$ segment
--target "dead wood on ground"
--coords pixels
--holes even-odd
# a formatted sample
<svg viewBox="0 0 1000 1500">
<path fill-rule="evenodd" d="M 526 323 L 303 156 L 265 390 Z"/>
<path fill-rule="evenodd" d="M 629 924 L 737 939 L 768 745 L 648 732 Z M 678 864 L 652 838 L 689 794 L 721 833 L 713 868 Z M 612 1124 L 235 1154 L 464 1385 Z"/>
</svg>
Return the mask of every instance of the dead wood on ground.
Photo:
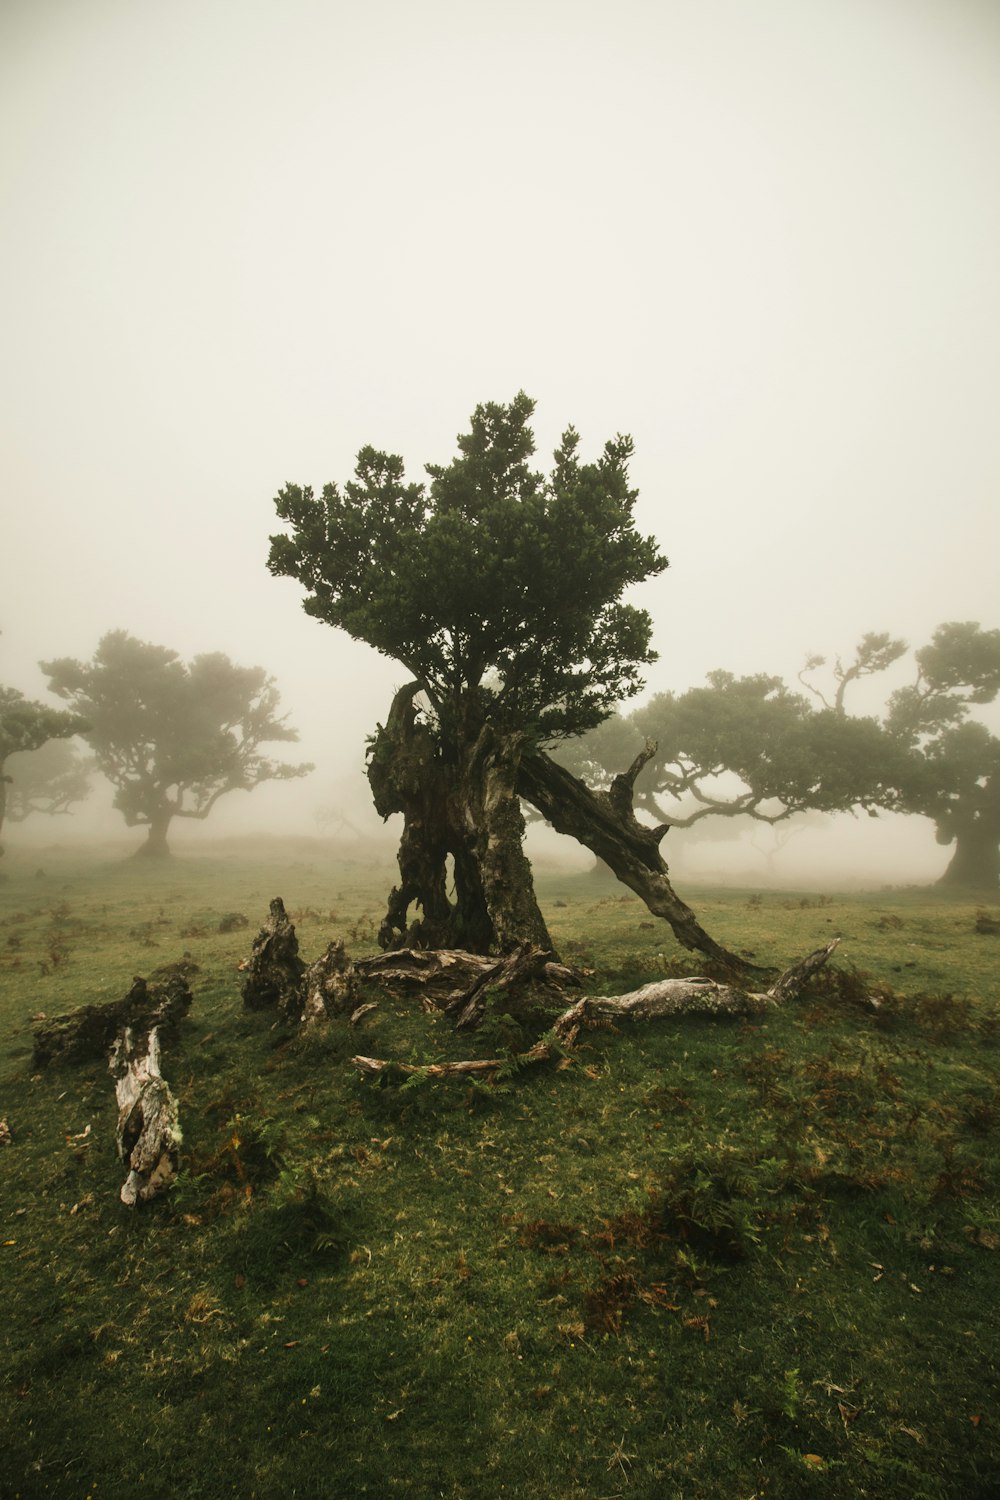
<svg viewBox="0 0 1000 1500">
<path fill-rule="evenodd" d="M 146 980 L 137 976 L 127 994 L 121 999 L 97 1005 L 88 1005 L 54 1017 L 36 1016 L 31 1025 L 34 1041 L 33 1064 L 37 1069 L 53 1062 L 73 1063 L 105 1057 L 119 1032 L 126 1026 L 146 1029 L 174 1027 L 190 1008 L 193 998 L 185 977 L 175 973 L 160 982 Z"/>
<path fill-rule="evenodd" d="M 748 992 L 701 977 L 660 980 L 618 997 L 584 996 L 557 1018 L 549 1032 L 527 1051 L 513 1058 L 499 1058 L 440 1063 L 423 1067 L 363 1056 L 352 1057 L 351 1064 L 363 1074 L 374 1077 L 387 1072 L 408 1075 L 420 1072 L 431 1078 L 493 1075 L 515 1062 L 519 1066 L 549 1061 L 571 1049 L 581 1028 L 587 1024 L 644 1021 L 694 1015 L 720 1017 L 754 1016 L 797 998 L 814 973 L 821 969 L 838 944 L 839 938 L 787 969 L 766 992 Z"/>
<path fill-rule="evenodd" d="M 115 1041 L 109 1062 L 109 1068 L 115 1081 L 118 1116 L 116 1139 L 119 1155 L 128 1168 L 128 1174 L 120 1192 L 121 1201 L 129 1206 L 148 1201 L 175 1177 L 181 1140 L 176 1102 L 160 1071 L 159 1028 L 147 1030 L 125 1026 Z"/>
<path fill-rule="evenodd" d="M 243 1004 L 248 1010 L 275 1007 L 289 1020 L 299 1020 L 303 1005 L 302 981 L 306 966 L 299 954 L 295 928 L 288 917 L 281 897 L 276 897 L 270 903 L 270 915 L 254 940 L 242 987 Z"/>
</svg>

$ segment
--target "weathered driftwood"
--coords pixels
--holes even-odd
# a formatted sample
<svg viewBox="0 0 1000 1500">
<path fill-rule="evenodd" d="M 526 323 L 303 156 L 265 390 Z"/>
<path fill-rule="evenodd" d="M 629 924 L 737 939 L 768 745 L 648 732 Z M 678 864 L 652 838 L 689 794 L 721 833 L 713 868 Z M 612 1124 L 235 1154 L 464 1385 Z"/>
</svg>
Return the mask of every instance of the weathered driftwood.
<svg viewBox="0 0 1000 1500">
<path fill-rule="evenodd" d="M 109 1049 L 122 1028 L 128 1026 L 146 1030 L 175 1026 L 191 1007 L 192 994 L 185 978 L 176 972 L 162 982 L 147 981 L 137 976 L 127 994 L 121 999 L 98 1005 L 83 1006 L 72 1012 L 52 1017 L 38 1016 L 31 1022 L 34 1041 L 33 1063 L 35 1067 L 43 1067 L 54 1061 L 77 1062 L 106 1057 Z"/>
<path fill-rule="evenodd" d="M 243 1005 L 251 1010 L 275 1007 L 290 1020 L 297 1020 L 302 1012 L 304 998 L 302 982 L 306 966 L 299 956 L 295 928 L 288 917 L 280 896 L 270 901 L 270 916 L 254 940 L 242 988 Z"/>
<path fill-rule="evenodd" d="M 485 974 L 492 972 L 500 962 L 495 956 L 473 953 L 458 949 L 442 948 L 438 949 L 399 949 L 357 960 L 352 968 L 359 980 L 376 982 L 389 990 L 417 991 L 439 1009 L 446 1009 L 457 996 L 462 995 Z"/>
<path fill-rule="evenodd" d="M 797 998 L 811 976 L 823 966 L 839 942 L 839 938 L 809 955 L 784 973 L 766 992 L 749 992 L 699 977 L 662 980 L 617 997 L 584 996 L 557 1018 L 547 1036 L 516 1058 L 520 1066 L 552 1060 L 573 1045 L 581 1026 L 595 1022 L 643 1021 L 692 1015 L 737 1017 L 760 1014 L 770 1008 Z M 355 1056 L 350 1063 L 362 1073 L 373 1077 L 387 1071 L 405 1074 L 420 1072 L 430 1077 L 489 1075 L 510 1064 L 510 1057 L 435 1064 L 422 1068 L 385 1059 Z"/>
<path fill-rule="evenodd" d="M 455 1030 L 474 1029 L 480 1024 L 486 1011 L 488 994 L 492 990 L 510 993 L 530 986 L 547 992 L 551 996 L 561 996 L 563 985 L 579 986 L 584 976 L 584 972 L 559 963 L 552 952 L 524 943 L 516 951 L 483 970 L 465 991 L 451 1000 L 445 1008 L 449 1014 L 456 1014 Z"/>
<path fill-rule="evenodd" d="M 529 986 L 560 998 L 563 985 L 579 986 L 588 972 L 558 963 L 551 952 L 525 943 L 503 959 L 451 949 L 424 950 L 416 949 L 396 950 L 350 962 L 341 942 L 330 943 L 324 955 L 306 970 L 302 982 L 301 1022 L 303 1026 L 350 1013 L 358 1011 L 362 988 L 375 985 L 392 993 L 419 993 L 426 1008 L 442 1010 L 456 1017 L 456 1029 L 471 1029 L 480 1023 L 491 991 L 510 992 Z M 286 1005 L 285 1014 L 293 1015 L 292 1007 Z"/>
<path fill-rule="evenodd" d="M 301 1013 L 301 1022 L 304 1027 L 328 1018 L 350 1012 L 356 1008 L 356 981 L 342 941 L 330 942 L 325 953 L 305 970 L 302 982 L 303 999 Z"/>
<path fill-rule="evenodd" d="M 109 1067 L 115 1081 L 118 1115 L 116 1137 L 119 1155 L 128 1168 L 128 1175 L 120 1193 L 121 1201 L 129 1206 L 148 1201 L 176 1176 L 181 1135 L 176 1102 L 160 1072 L 159 1028 L 146 1029 L 125 1026 L 117 1038 L 111 1052 Z"/>
</svg>

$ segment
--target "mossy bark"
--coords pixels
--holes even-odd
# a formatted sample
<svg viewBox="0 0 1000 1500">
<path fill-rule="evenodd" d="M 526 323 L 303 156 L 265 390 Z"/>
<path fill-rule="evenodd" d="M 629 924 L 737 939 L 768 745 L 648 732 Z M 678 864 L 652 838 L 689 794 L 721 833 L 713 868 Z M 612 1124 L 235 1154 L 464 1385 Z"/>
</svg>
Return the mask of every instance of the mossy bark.
<svg viewBox="0 0 1000 1500">
<path fill-rule="evenodd" d="M 546 949 L 553 947 L 535 896 L 530 865 L 523 850 L 524 824 L 519 798 L 529 801 L 557 831 L 568 834 L 592 850 L 657 915 L 667 920 L 680 943 L 736 973 L 759 972 L 756 966 L 721 946 L 702 928 L 691 909 L 673 891 L 659 846 L 667 828 L 639 824 L 632 803 L 636 775 L 656 749 L 651 745 L 603 792 L 595 792 L 516 733 L 505 733 L 468 712 L 466 722 L 446 736 L 419 716 L 416 700 L 421 688 L 412 682 L 397 693 L 385 726 L 380 726 L 370 748 L 368 774 L 376 808 L 383 818 L 402 812 L 405 822 L 398 853 L 400 881 L 391 892 L 378 940 L 383 948 L 460 948 L 483 953 L 509 953 L 523 943 Z M 454 861 L 454 893 L 448 891 L 448 856 Z M 422 916 L 410 920 L 410 907 L 419 906 Z"/>
<path fill-rule="evenodd" d="M 476 952 L 508 952 L 524 941 L 549 949 L 552 945 L 535 896 L 530 866 L 523 850 L 524 824 L 516 788 L 520 738 L 498 734 L 489 724 L 473 726 L 466 736 L 454 735 L 448 743 L 419 717 L 415 702 L 419 687 L 412 683 L 397 694 L 385 726 L 380 726 L 371 748 L 368 775 L 376 808 L 383 818 L 402 812 L 405 822 L 398 852 L 400 880 L 391 893 L 378 938 L 383 948 L 461 948 Z M 448 857 L 453 861 L 453 891 L 448 890 Z M 410 920 L 410 907 L 419 907 L 421 915 Z"/>
</svg>

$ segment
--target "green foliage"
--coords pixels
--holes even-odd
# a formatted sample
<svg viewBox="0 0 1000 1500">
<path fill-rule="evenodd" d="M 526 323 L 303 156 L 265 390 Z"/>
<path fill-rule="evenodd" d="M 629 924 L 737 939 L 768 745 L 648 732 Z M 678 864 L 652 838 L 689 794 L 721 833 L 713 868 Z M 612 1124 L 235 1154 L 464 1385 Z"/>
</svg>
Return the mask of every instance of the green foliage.
<svg viewBox="0 0 1000 1500">
<path fill-rule="evenodd" d="M 115 804 L 129 826 L 149 826 L 163 836 L 172 817 L 206 818 L 220 796 L 237 789 L 250 790 L 263 781 L 303 776 L 313 767 L 269 760 L 259 753 L 261 743 L 297 740 L 297 733 L 278 715 L 279 691 L 261 667 L 239 667 L 221 653 L 201 655 L 185 665 L 172 650 L 140 641 L 121 630 L 104 635 L 90 663 L 67 658 L 42 663 L 53 692 L 74 704 L 88 722 L 84 735 L 93 750 L 98 768 L 115 786 Z"/>
<path fill-rule="evenodd" d="M 724 671 L 709 673 L 706 685 L 680 693 L 659 693 L 627 719 L 613 718 L 562 753 L 560 758 L 589 780 L 606 783 L 630 762 L 646 740 L 656 749 L 636 780 L 637 803 L 673 827 L 688 828 L 711 816 L 746 817 L 774 823 L 806 810 L 826 812 L 897 805 L 905 755 L 874 718 L 851 718 L 827 707 L 817 711 L 806 696 L 791 691 L 776 677 L 760 674 L 738 678 Z"/>
<path fill-rule="evenodd" d="M 625 590 L 666 567 L 653 539 L 638 535 L 632 518 L 636 494 L 627 480 L 632 441 L 621 435 L 607 442 L 597 462 L 581 462 L 577 432 L 567 428 L 548 477 L 528 466 L 535 445 L 529 423 L 535 404 L 522 392 L 508 405 L 480 404 L 449 465 L 427 465 L 430 485 L 405 482 L 402 458 L 365 447 L 360 451 L 353 481 L 327 484 L 318 498 L 311 488 L 288 484 L 276 498 L 277 513 L 291 531 L 271 537 L 270 571 L 296 578 L 306 589 L 305 611 L 404 664 L 428 695 L 439 720 L 468 715 L 531 731 L 542 739 L 574 735 L 602 720 L 616 701 L 638 692 L 640 666 L 653 660 L 649 614 L 620 601 Z"/>
<path fill-rule="evenodd" d="M 798 1369 L 784 1370 L 780 1386 L 780 1401 L 782 1414 L 788 1419 L 792 1421 L 796 1419 L 802 1398 L 802 1394 Z"/>
<path fill-rule="evenodd" d="M 974 622 L 953 622 L 939 626 L 928 644 L 914 653 L 916 680 L 888 695 L 882 717 L 851 715 L 846 696 L 852 682 L 884 672 L 904 656 L 907 644 L 886 634 L 865 634 L 849 662 L 837 658 L 830 671 L 835 687 L 827 692 L 812 680 L 826 659 L 811 656 L 798 676 L 811 697 L 791 691 L 779 678 L 760 674 L 738 678 L 722 670 L 709 674 L 706 685 L 680 693 L 660 693 L 626 719 L 617 715 L 559 754 L 561 761 L 590 781 L 605 785 L 635 757 L 646 740 L 657 747 L 635 783 L 638 804 L 673 827 L 689 827 L 710 816 L 739 817 L 775 823 L 803 811 L 889 810 L 923 815 L 934 821 L 939 842 L 960 844 L 953 870 L 959 882 L 996 887 L 1000 869 L 1000 740 L 983 724 L 969 719 L 970 708 L 992 702 L 1000 688 L 1000 630 L 985 631 Z"/>
<path fill-rule="evenodd" d="M 903 790 L 902 807 L 933 819 L 939 843 L 958 845 L 948 876 L 957 883 L 996 887 L 1000 871 L 1000 740 L 979 722 L 969 721 L 970 708 L 992 702 L 1000 689 L 1000 630 L 985 631 L 974 622 L 954 622 L 938 627 L 928 645 L 914 653 L 919 671 L 915 683 L 891 695 L 886 716 L 887 731 L 909 754 L 910 772 Z"/>
<path fill-rule="evenodd" d="M 25 698 L 23 694 L 12 688 L 0 687 L 0 769 L 9 755 L 37 750 L 51 739 L 66 738 L 81 732 L 87 727 L 80 715 L 53 708 Z"/>
</svg>

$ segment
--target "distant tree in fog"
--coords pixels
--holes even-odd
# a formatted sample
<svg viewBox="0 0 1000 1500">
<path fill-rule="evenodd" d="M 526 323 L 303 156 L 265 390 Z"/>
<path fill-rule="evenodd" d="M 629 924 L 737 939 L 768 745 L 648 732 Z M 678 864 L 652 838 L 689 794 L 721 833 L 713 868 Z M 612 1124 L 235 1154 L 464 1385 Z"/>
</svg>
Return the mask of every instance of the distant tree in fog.
<svg viewBox="0 0 1000 1500">
<path fill-rule="evenodd" d="M 20 752 L 10 757 L 8 763 L 11 779 L 7 794 L 7 817 L 10 822 L 20 822 L 35 813 L 51 815 L 68 814 L 74 805 L 89 796 L 94 762 L 90 757 L 83 756 L 75 745 L 65 739 L 52 739 L 35 752 Z"/>
<path fill-rule="evenodd" d="M 260 744 L 297 740 L 298 734 L 277 713 L 280 693 L 262 667 L 239 667 L 222 653 L 202 654 L 186 665 L 174 651 L 136 639 L 123 630 L 104 635 L 90 663 L 67 658 L 41 663 L 54 693 L 73 704 L 89 725 L 84 734 L 94 753 L 96 765 L 115 788 L 114 804 L 129 826 L 148 827 L 147 841 L 137 853 L 156 856 L 168 855 L 167 833 L 174 817 L 205 819 L 221 796 L 238 789 L 250 790 L 264 781 L 300 777 L 313 767 L 270 760 L 258 753 Z"/>
<path fill-rule="evenodd" d="M 882 674 L 907 655 L 907 643 L 884 633 L 867 633 L 847 660 L 810 656 L 797 678 L 809 696 L 791 691 L 778 677 L 734 677 L 722 671 L 710 674 L 706 686 L 678 694 L 660 694 L 627 718 L 617 715 L 559 752 L 562 759 L 591 784 L 605 786 L 645 740 L 656 747 L 636 781 L 636 803 L 669 827 L 691 828 L 705 818 L 745 816 L 774 825 L 801 811 L 886 810 L 925 816 L 934 822 L 939 843 L 956 846 L 940 884 L 996 890 L 1000 876 L 1000 738 L 970 716 L 973 707 L 991 703 L 1000 691 L 1000 630 L 985 630 L 975 621 L 939 625 L 928 644 L 913 653 L 914 681 L 888 694 L 879 716 L 858 716 L 848 712 L 853 683 Z M 816 679 L 826 667 L 828 686 Z"/>
<path fill-rule="evenodd" d="M 904 812 L 928 817 L 935 825 L 938 842 L 956 849 L 938 884 L 996 890 L 1000 876 L 1000 741 L 984 724 L 970 720 L 972 707 L 992 703 L 1000 689 L 1000 630 L 983 630 L 978 622 L 948 622 L 937 627 L 929 643 L 914 652 L 914 681 L 888 695 L 881 722 L 889 752 L 900 757 L 904 768 L 897 800 L 886 804 Z M 799 679 L 825 707 L 846 718 L 846 689 L 858 678 L 880 673 L 907 654 L 906 642 L 884 635 L 867 634 L 846 666 L 838 657 L 830 670 L 836 691 L 824 693 L 808 676 L 827 664 L 820 656 L 808 660 Z"/>
<path fill-rule="evenodd" d="M 667 828 L 691 829 L 707 818 L 744 818 L 773 826 L 805 811 L 832 812 L 860 808 L 869 811 L 897 803 L 904 759 L 875 719 L 849 717 L 828 705 L 817 711 L 807 696 L 790 690 L 778 677 L 761 674 L 743 677 L 715 670 L 704 685 L 679 693 L 659 693 L 627 718 L 616 715 L 590 733 L 560 749 L 558 758 L 592 785 L 604 786 L 637 754 L 644 742 L 654 747 L 635 783 L 635 803 Z"/>
<path fill-rule="evenodd" d="M 25 698 L 23 694 L 12 688 L 0 687 L 0 831 L 7 813 L 8 789 L 14 779 L 7 769 L 8 759 L 15 755 L 38 751 L 51 740 L 68 738 L 86 729 L 86 721 L 79 714 L 53 708 Z"/>
<path fill-rule="evenodd" d="M 954 853 L 939 884 L 996 890 L 1000 879 L 1000 739 L 983 724 L 970 718 L 973 707 L 992 703 L 1000 690 L 1000 630 L 983 630 L 977 622 L 950 622 L 938 626 L 929 644 L 915 651 L 915 681 L 889 696 L 884 724 L 894 741 L 907 749 L 911 771 L 904 785 L 903 810 L 932 819 L 940 845 L 954 845 Z"/>
</svg>

